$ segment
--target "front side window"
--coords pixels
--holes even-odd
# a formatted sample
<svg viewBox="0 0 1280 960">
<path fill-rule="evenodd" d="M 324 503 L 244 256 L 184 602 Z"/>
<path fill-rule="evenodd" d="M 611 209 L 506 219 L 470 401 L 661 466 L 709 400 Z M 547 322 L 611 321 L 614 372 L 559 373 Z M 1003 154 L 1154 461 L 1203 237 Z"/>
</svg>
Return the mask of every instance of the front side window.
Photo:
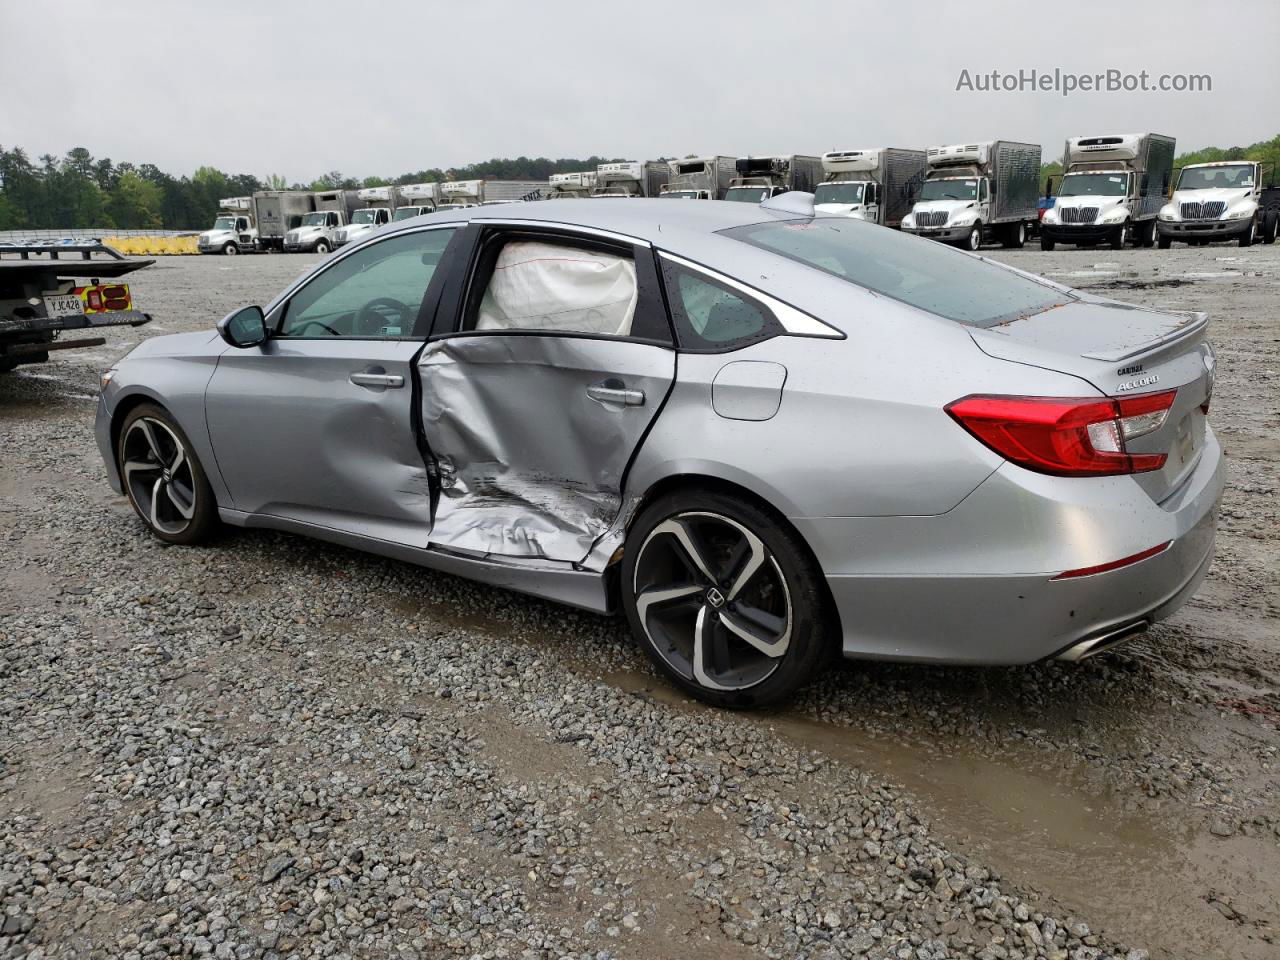
<svg viewBox="0 0 1280 960">
<path fill-rule="evenodd" d="M 664 256 L 662 260 L 663 277 L 681 348 L 696 351 L 717 352 L 735 349 L 769 338 L 783 332 L 780 324 L 768 309 L 750 296 L 707 274 L 671 260 Z"/>
<path fill-rule="evenodd" d="M 343 337 L 369 339 L 412 336 L 425 294 L 454 232 L 450 227 L 401 235 L 364 247 L 333 264 L 295 294 L 288 303 L 277 336 L 289 338 Z"/>
<path fill-rule="evenodd" d="M 719 233 L 964 325 L 987 327 L 1041 312 L 1076 299 L 1071 294 L 985 261 L 975 259 L 943 245 L 870 225 L 832 217 L 807 220 L 773 221 L 724 229 Z"/>
</svg>

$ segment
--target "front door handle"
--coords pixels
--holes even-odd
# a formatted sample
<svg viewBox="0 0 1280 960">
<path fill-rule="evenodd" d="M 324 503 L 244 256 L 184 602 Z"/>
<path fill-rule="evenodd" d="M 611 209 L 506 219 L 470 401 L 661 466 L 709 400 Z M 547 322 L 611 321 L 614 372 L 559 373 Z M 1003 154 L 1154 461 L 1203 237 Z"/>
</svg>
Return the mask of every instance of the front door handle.
<svg viewBox="0 0 1280 960">
<path fill-rule="evenodd" d="M 626 406 L 642 406 L 645 401 L 645 393 L 641 390 L 627 388 L 620 380 L 611 379 L 590 385 L 586 389 L 587 395 L 592 399 L 603 404 L 616 404 Z"/>
<path fill-rule="evenodd" d="M 350 375 L 349 380 L 353 385 L 376 388 L 401 388 L 404 384 L 404 377 L 399 375 L 380 373 L 357 372 Z"/>
</svg>

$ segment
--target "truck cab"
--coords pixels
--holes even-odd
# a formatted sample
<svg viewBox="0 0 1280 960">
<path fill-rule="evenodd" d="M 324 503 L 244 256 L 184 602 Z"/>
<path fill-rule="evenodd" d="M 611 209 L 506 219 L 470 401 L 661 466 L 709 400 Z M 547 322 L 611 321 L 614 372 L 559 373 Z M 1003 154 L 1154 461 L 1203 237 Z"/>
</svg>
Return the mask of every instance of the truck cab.
<svg viewBox="0 0 1280 960">
<path fill-rule="evenodd" d="M 356 210 L 351 217 L 350 223 L 336 231 L 333 238 L 335 248 L 359 239 L 381 226 L 391 222 L 392 211 L 391 206 L 391 187 L 364 188 L 356 192 L 358 199 L 370 205 Z"/>
<path fill-rule="evenodd" d="M 867 150 L 830 151 L 822 156 L 822 164 L 826 177 L 814 190 L 814 210 L 829 216 L 840 216 L 880 223 L 882 204 L 880 185 L 874 178 L 875 173 L 882 166 L 879 151 Z"/>
<path fill-rule="evenodd" d="M 247 250 L 259 250 L 258 232 L 252 212 L 253 202 L 252 197 L 239 197 L 220 200 L 220 209 L 211 228 L 199 234 L 197 238 L 197 248 L 200 253 L 235 255 Z"/>
<path fill-rule="evenodd" d="M 392 216 L 392 222 L 398 222 L 419 216 L 429 214 L 435 212 L 436 208 L 434 205 L 412 205 L 398 207 L 394 212 Z"/>
<path fill-rule="evenodd" d="M 736 171 L 736 159 L 728 156 L 704 156 L 670 161 L 670 180 L 661 190 L 660 197 L 672 199 L 724 199 Z"/>
<path fill-rule="evenodd" d="M 977 143 L 931 147 L 926 152 L 928 173 L 915 198 L 911 213 L 902 220 L 903 231 L 955 244 L 976 252 L 987 239 L 998 239 L 1005 247 L 1020 248 L 1038 223 L 1037 204 L 1041 150 L 1039 145 L 998 140 Z"/>
<path fill-rule="evenodd" d="M 1182 168 L 1170 201 L 1161 208 L 1158 221 L 1159 247 L 1167 250 L 1175 240 L 1195 245 L 1224 240 L 1236 240 L 1241 247 L 1251 246 L 1258 239 L 1269 244 L 1276 240 L 1278 211 L 1263 202 L 1263 166 L 1257 161 L 1242 160 L 1193 164 Z"/>
<path fill-rule="evenodd" d="M 303 215 L 299 226 L 290 230 L 285 237 L 285 250 L 289 252 L 306 252 L 327 253 L 335 247 L 334 235 L 345 223 L 345 216 L 341 210 L 317 210 Z"/>
</svg>

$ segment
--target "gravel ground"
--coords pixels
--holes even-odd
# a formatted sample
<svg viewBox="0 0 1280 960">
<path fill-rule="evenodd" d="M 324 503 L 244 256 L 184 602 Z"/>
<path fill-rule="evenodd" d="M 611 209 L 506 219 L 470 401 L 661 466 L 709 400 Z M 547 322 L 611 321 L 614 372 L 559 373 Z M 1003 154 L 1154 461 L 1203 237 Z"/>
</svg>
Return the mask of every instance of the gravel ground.
<svg viewBox="0 0 1280 960">
<path fill-rule="evenodd" d="M 1276 749 L 1280 707 L 1277 565 L 1280 247 L 1213 247 L 1167 251 L 991 251 L 995 257 L 1133 302 L 1212 312 L 1220 370 L 1212 417 L 1231 459 L 1216 562 L 1204 589 L 1179 615 L 1114 653 L 1083 664 L 989 670 L 844 664 L 786 708 L 748 716 L 688 704 L 649 672 L 622 624 L 333 546 L 269 532 L 236 532 L 203 549 L 167 548 L 149 536 L 106 483 L 91 433 L 98 372 L 143 336 L 204 327 L 237 305 L 268 300 L 314 256 L 165 259 L 136 277 L 135 297 L 158 318 L 151 325 L 0 380 L 0 841 L 0 957 L 496 957 L 1057 958 L 1274 958 L 1280 951 L 1280 824 Z"/>
</svg>

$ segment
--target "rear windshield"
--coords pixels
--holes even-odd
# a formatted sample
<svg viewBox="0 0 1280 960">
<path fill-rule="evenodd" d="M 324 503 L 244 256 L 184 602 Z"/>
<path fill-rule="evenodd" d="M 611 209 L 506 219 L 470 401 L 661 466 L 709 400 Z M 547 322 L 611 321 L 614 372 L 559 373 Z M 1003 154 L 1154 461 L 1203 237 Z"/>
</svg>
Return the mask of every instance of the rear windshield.
<svg viewBox="0 0 1280 960">
<path fill-rule="evenodd" d="M 1076 299 L 1067 293 L 930 240 L 913 237 L 888 228 L 836 218 L 820 218 L 755 224 L 724 229 L 719 233 L 814 268 L 854 284 L 965 325 L 986 328 L 1043 311 Z"/>
</svg>

